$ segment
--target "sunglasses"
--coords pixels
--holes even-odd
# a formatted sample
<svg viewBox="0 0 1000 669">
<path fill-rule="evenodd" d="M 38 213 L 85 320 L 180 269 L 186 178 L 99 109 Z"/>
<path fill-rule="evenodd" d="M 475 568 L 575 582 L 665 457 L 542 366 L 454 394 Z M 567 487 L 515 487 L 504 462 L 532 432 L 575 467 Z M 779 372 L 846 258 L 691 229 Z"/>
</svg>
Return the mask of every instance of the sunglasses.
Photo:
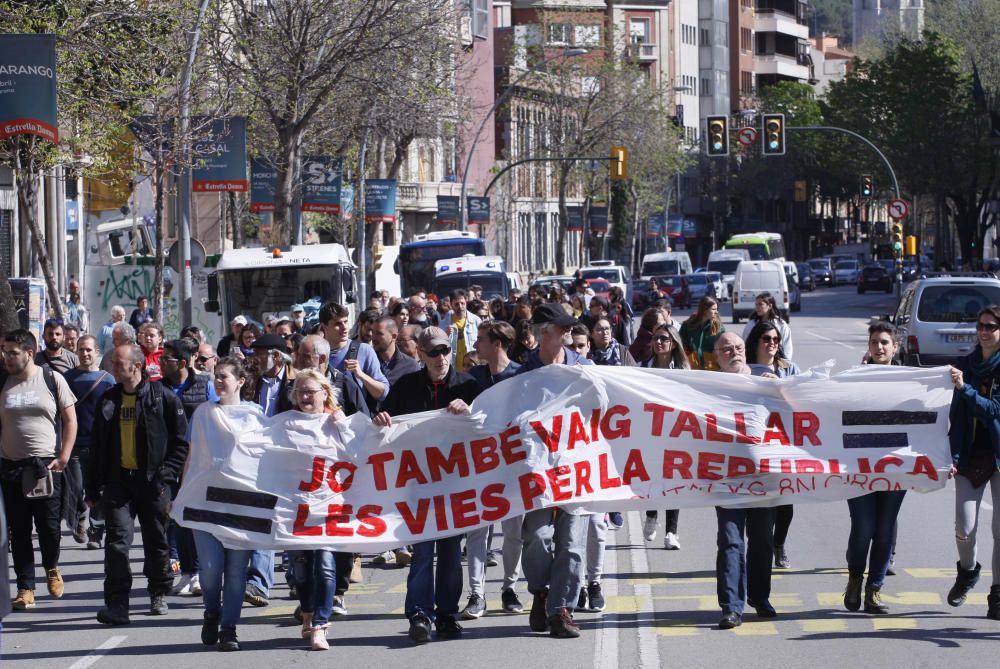
<svg viewBox="0 0 1000 669">
<path fill-rule="evenodd" d="M 987 322 L 977 322 L 976 327 L 976 331 L 986 331 L 991 333 L 996 332 L 1000 329 L 1000 324 Z"/>
<path fill-rule="evenodd" d="M 760 337 L 760 341 L 768 344 L 773 343 L 780 343 L 780 336 L 764 335 Z"/>
<path fill-rule="evenodd" d="M 440 347 L 424 353 L 428 356 L 433 358 L 450 355 L 451 351 L 450 347 Z"/>
<path fill-rule="evenodd" d="M 662 336 L 657 336 L 653 338 L 656 343 L 664 343 L 671 342 L 672 338 L 668 336 L 660 335 Z"/>
<path fill-rule="evenodd" d="M 195 359 L 200 363 L 203 364 L 210 360 L 214 359 L 216 357 L 214 356 L 199 356 Z"/>
</svg>

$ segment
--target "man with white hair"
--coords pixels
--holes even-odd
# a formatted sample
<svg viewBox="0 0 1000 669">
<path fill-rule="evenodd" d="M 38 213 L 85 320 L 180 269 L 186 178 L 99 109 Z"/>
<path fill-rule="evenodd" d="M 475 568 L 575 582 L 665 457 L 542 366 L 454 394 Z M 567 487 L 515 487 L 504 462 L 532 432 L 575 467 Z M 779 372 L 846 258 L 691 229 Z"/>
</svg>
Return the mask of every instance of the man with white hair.
<svg viewBox="0 0 1000 669">
<path fill-rule="evenodd" d="M 125 309 L 120 305 L 114 305 L 110 311 L 110 320 L 102 326 L 97 338 L 97 345 L 100 352 L 109 352 L 113 350 L 114 346 L 112 338 L 112 333 L 114 326 L 118 323 L 125 321 L 126 315 Z"/>
<path fill-rule="evenodd" d="M 128 323 L 123 320 L 114 324 L 111 333 L 112 340 L 110 348 L 100 350 L 105 352 L 103 353 L 99 369 L 112 373 L 112 353 L 114 349 L 120 346 L 137 343 L 137 334 L 134 328 Z"/>
</svg>

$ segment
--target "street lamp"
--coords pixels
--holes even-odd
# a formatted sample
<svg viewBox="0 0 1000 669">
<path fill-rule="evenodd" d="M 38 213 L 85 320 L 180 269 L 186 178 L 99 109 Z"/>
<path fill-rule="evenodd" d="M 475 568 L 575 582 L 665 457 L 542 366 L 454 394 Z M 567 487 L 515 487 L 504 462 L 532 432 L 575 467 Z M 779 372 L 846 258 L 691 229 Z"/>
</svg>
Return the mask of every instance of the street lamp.
<svg viewBox="0 0 1000 669">
<path fill-rule="evenodd" d="M 505 91 L 497 99 L 485 116 L 479 126 L 468 151 L 462 176 L 460 196 L 459 215 L 459 230 L 466 230 L 466 198 L 468 174 L 475 148 L 487 123 L 497 109 L 509 99 L 513 92 L 515 86 L 532 74 L 540 70 L 544 65 L 559 59 L 579 56 L 588 53 L 587 49 L 576 48 L 564 51 L 536 63 L 513 81 L 509 83 Z"/>
</svg>

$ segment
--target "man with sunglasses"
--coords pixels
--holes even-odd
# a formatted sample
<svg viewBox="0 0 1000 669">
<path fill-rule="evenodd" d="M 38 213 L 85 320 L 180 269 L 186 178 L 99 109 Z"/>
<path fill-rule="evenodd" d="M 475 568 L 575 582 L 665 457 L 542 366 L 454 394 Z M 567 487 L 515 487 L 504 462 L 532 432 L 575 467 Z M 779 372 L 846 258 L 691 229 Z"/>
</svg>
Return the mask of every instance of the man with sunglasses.
<svg viewBox="0 0 1000 669">
<path fill-rule="evenodd" d="M 194 368 L 196 372 L 209 375 L 210 377 L 214 375 L 214 371 L 218 358 L 214 348 L 211 344 L 203 343 L 199 347 L 194 362 Z"/>
<path fill-rule="evenodd" d="M 572 617 L 584 579 L 584 562 L 587 545 L 587 531 L 590 512 L 577 506 L 538 509 L 526 513 L 522 530 L 523 546 L 522 562 L 529 592 L 534 596 L 528 625 L 535 632 L 549 631 L 551 636 L 559 638 L 577 638 L 581 632 Z M 567 313 L 560 304 L 545 303 L 535 309 L 532 318 L 535 339 L 540 343 L 527 357 L 517 375 L 551 364 L 588 365 L 594 364 L 569 347 L 573 344 L 572 330 L 578 319 Z"/>
<path fill-rule="evenodd" d="M 778 614 L 769 602 L 773 556 L 773 536 L 775 513 L 774 508 L 717 507 L 717 553 L 716 572 L 718 600 L 723 613 L 719 625 L 719 629 L 730 629 L 740 626 L 745 604 L 749 604 L 760 618 L 773 618 Z M 720 372 L 750 375 L 752 370 L 746 362 L 745 342 L 736 333 L 725 332 L 716 340 L 714 348 Z"/>
<path fill-rule="evenodd" d="M 428 641 L 433 621 L 439 638 L 460 638 L 463 630 L 457 621 L 462 585 L 461 546 L 462 534 L 446 538 L 419 543 L 414 548 L 407 583 L 405 613 L 410 622 L 409 637 L 417 644 Z M 469 405 L 481 391 L 476 380 L 452 367 L 451 341 L 445 330 L 429 326 L 422 331 L 418 342 L 419 356 L 425 368 L 403 376 L 392 386 L 380 412 L 373 417 L 373 423 L 383 427 L 391 427 L 392 417 L 443 408 L 454 414 L 470 413 Z M 435 573 L 435 553 L 437 562 Z"/>
</svg>

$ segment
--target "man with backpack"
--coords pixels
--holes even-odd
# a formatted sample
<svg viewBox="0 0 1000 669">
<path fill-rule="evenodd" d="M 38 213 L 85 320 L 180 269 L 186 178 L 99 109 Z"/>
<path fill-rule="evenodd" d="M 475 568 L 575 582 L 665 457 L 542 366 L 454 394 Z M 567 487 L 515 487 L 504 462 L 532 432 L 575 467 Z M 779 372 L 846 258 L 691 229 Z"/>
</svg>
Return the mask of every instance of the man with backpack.
<svg viewBox="0 0 1000 669">
<path fill-rule="evenodd" d="M 5 372 L 0 382 L 0 485 L 5 501 L 11 550 L 17 582 L 17 595 L 13 602 L 14 610 L 23 610 L 35 606 L 35 568 L 32 530 L 37 532 L 49 593 L 54 598 L 63 597 L 64 585 L 58 566 L 60 554 L 63 472 L 70 459 L 77 432 L 75 398 L 65 379 L 49 367 L 36 365 L 37 342 L 33 334 L 26 330 L 14 330 L 5 335 L 2 345 Z"/>
</svg>

